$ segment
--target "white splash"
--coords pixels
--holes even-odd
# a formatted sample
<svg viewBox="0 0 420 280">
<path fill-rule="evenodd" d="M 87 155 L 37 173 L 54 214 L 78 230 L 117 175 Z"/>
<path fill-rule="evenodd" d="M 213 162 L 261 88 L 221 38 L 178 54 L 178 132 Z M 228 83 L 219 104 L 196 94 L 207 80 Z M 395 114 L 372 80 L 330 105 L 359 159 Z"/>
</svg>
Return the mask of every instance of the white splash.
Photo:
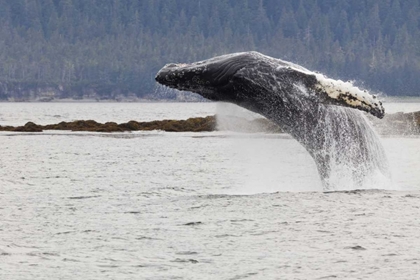
<svg viewBox="0 0 420 280">
<path fill-rule="evenodd" d="M 323 122 L 324 130 L 323 130 L 325 142 L 321 151 L 330 158 L 329 165 L 330 173 L 326 183 L 330 190 L 374 189 L 393 189 L 388 161 L 380 139 L 369 122 L 365 118 L 364 122 L 358 122 L 355 128 L 353 120 L 360 112 L 341 107 L 333 106 L 329 106 L 330 113 L 325 114 Z M 356 129 L 360 132 L 357 136 L 365 139 L 356 142 L 349 137 L 347 131 Z M 340 127 L 341 134 L 336 132 L 337 127 Z M 363 153 L 360 152 L 361 149 L 366 151 Z M 357 166 L 353 162 L 358 162 Z"/>
</svg>

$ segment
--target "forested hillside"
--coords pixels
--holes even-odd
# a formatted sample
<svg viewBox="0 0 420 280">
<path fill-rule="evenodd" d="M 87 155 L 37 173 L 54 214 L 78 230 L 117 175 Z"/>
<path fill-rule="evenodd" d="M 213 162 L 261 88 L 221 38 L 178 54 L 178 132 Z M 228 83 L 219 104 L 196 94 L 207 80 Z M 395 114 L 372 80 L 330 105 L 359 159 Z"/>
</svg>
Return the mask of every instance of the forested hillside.
<svg viewBox="0 0 420 280">
<path fill-rule="evenodd" d="M 0 99 L 24 100 L 41 96 L 45 99 L 54 98 L 114 98 L 121 96 L 153 97 L 155 90 L 154 76 L 158 69 L 168 62 L 190 62 L 230 52 L 250 50 L 256 50 L 269 55 L 298 63 L 308 68 L 325 73 L 331 77 L 362 82 L 365 88 L 381 91 L 388 95 L 420 95 L 420 0 L 226 0 L 0 0 Z"/>
</svg>

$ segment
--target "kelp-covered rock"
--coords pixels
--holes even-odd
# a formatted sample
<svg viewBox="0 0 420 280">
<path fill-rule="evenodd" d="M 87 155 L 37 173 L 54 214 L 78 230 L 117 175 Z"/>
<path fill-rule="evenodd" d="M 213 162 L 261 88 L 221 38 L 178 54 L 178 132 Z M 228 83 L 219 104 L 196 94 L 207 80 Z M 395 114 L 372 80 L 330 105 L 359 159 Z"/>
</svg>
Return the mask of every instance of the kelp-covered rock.
<svg viewBox="0 0 420 280">
<path fill-rule="evenodd" d="M 145 122 L 130 121 L 126 123 L 118 124 L 114 122 L 99 123 L 93 120 L 78 120 L 71 122 L 61 122 L 57 124 L 42 125 L 38 125 L 32 122 L 29 122 L 23 126 L 14 127 L 10 126 L 0 126 L 0 131 L 31 132 L 41 132 L 44 130 L 59 130 L 80 131 L 103 132 L 112 132 L 135 131 L 143 130 L 147 131 L 154 130 L 161 130 L 171 132 L 193 132 L 214 131 L 216 127 L 216 123 L 215 116 L 204 117 L 190 118 L 186 120 L 165 120 Z"/>
<path fill-rule="evenodd" d="M 78 120 L 70 122 L 61 122 L 57 124 L 42 125 L 38 125 L 32 122 L 28 122 L 23 126 L 0 126 L 0 131 L 31 132 L 41 132 L 44 130 L 63 130 L 76 131 L 109 132 L 142 131 L 160 130 L 170 132 L 207 132 L 219 130 L 251 133 L 255 132 L 272 133 L 281 133 L 281 128 L 265 118 L 260 118 L 252 120 L 236 117 L 224 117 L 218 118 L 218 123 L 215 116 L 190 118 L 186 120 L 164 120 L 144 122 L 140 122 L 132 120 L 126 123 L 119 123 L 113 122 L 99 123 L 93 120 Z M 402 113 L 388 114 L 381 120 L 367 116 L 380 134 L 387 135 L 416 135 L 420 134 L 420 112 L 413 112 L 409 113 Z"/>
<path fill-rule="evenodd" d="M 42 126 L 40 126 L 32 122 L 28 122 L 23 126 L 14 127 L 12 126 L 3 126 L 5 127 L 0 126 L 0 131 L 7 131 L 26 132 L 42 132 L 43 130 Z"/>
</svg>

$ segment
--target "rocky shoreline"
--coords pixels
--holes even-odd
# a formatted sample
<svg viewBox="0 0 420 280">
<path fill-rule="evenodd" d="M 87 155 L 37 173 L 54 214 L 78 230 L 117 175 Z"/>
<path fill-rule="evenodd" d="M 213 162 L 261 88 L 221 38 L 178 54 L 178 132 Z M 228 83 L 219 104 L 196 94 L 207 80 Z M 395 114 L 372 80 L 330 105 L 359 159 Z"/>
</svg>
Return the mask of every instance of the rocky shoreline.
<svg viewBox="0 0 420 280">
<path fill-rule="evenodd" d="M 207 117 L 202 117 L 190 118 L 186 120 L 167 120 L 144 122 L 130 121 L 126 123 L 122 123 L 118 124 L 114 122 L 99 123 L 93 120 L 78 120 L 70 122 L 61 122 L 57 124 L 39 125 L 32 122 L 28 122 L 23 126 L 0 126 L 0 131 L 25 132 L 41 132 L 45 130 L 58 130 L 79 131 L 102 132 L 114 132 L 137 131 L 143 131 L 160 130 L 170 132 L 193 132 L 214 131 L 216 126 L 216 121 L 214 116 L 209 116 Z"/>
<path fill-rule="evenodd" d="M 40 125 L 30 122 L 22 126 L 0 126 L 0 131 L 19 132 L 41 132 L 45 130 L 89 131 L 92 132 L 119 132 L 159 130 L 169 132 L 200 132 L 223 131 L 250 132 L 281 133 L 281 129 L 277 125 L 266 119 L 262 118 L 252 120 L 248 120 L 236 117 L 227 117 L 219 123 L 217 121 L 217 116 L 208 116 L 206 117 L 200 117 L 190 118 L 186 120 L 163 120 L 144 122 L 132 121 L 118 124 L 114 122 L 99 123 L 93 120 L 78 120 L 70 122 L 61 122 L 56 124 Z M 420 111 L 419 112 L 387 114 L 382 121 L 368 115 L 368 118 L 380 135 L 420 135 Z"/>
</svg>

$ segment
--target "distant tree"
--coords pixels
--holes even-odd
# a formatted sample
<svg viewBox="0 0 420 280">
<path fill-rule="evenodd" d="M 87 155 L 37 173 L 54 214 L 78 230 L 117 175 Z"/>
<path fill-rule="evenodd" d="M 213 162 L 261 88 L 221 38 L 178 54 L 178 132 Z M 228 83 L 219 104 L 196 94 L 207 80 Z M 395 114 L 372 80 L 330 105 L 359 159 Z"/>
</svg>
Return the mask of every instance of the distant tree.
<svg viewBox="0 0 420 280">
<path fill-rule="evenodd" d="M 168 62 L 194 61 L 229 52 L 255 50 L 274 56 L 299 63 L 337 78 L 363 80 L 366 87 L 394 95 L 419 94 L 420 50 L 420 0 L 318 0 L 314 1 L 294 0 L 196 0 L 0 0 L 0 98 L 8 98 L 14 94 L 23 99 L 31 87 L 42 91 L 42 87 L 61 88 L 64 95 L 82 97 L 96 91 L 97 96 L 108 97 L 123 94 L 142 96 L 153 94 L 155 83 L 153 78 L 157 70 Z"/>
</svg>

